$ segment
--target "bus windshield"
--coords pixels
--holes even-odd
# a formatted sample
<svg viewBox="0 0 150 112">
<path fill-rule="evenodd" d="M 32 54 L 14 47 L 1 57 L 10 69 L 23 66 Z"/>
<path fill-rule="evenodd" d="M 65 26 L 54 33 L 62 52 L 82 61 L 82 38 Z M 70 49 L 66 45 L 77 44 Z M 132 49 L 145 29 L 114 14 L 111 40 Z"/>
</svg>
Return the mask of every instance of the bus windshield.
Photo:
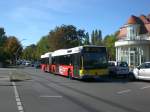
<svg viewBox="0 0 150 112">
<path fill-rule="evenodd" d="M 107 57 L 105 53 L 84 53 L 83 56 L 83 65 L 84 69 L 94 69 L 103 68 L 107 68 L 107 63 L 108 65 L 107 61 Z"/>
</svg>

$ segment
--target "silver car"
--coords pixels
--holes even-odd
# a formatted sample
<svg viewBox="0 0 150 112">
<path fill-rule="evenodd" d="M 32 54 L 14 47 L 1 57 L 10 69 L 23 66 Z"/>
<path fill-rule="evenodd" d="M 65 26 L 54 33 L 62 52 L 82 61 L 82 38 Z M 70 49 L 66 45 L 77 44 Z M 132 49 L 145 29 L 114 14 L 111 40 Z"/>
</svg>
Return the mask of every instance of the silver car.
<svg viewBox="0 0 150 112">
<path fill-rule="evenodd" d="M 26 61 L 25 64 L 25 66 L 30 66 L 31 65 L 31 61 Z"/>
<path fill-rule="evenodd" d="M 121 61 L 110 61 L 108 62 L 109 68 L 108 66 L 110 75 L 116 75 L 117 76 L 118 75 L 122 75 L 127 76 L 129 73 L 129 68 L 127 62 Z"/>
<path fill-rule="evenodd" d="M 133 74 L 136 79 L 150 80 L 150 62 L 147 62 L 143 63 L 139 66 L 133 69 Z"/>
</svg>

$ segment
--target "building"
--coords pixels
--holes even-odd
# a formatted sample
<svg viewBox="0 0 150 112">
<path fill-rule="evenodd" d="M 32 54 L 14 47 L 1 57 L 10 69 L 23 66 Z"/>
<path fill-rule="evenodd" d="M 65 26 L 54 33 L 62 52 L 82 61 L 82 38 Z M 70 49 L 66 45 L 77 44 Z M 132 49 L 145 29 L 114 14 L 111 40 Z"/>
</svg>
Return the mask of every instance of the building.
<svg viewBox="0 0 150 112">
<path fill-rule="evenodd" d="M 146 61 L 150 61 L 150 15 L 148 16 L 141 15 L 140 17 L 139 17 L 132 15 L 128 20 L 126 24 L 121 27 L 119 32 L 117 36 L 117 41 L 115 42 L 116 52 L 116 60 L 121 61 L 126 61 L 129 65 L 130 66 L 136 66 Z"/>
</svg>

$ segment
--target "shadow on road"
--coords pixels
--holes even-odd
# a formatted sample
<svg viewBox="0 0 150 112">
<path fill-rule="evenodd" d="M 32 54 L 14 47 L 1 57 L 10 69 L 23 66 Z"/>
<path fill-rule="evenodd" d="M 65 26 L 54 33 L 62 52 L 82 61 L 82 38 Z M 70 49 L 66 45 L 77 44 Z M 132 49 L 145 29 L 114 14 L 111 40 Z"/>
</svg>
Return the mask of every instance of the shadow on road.
<svg viewBox="0 0 150 112">
<path fill-rule="evenodd" d="M 87 79 L 81 80 L 88 83 L 127 83 L 136 81 L 137 80 L 132 80 L 126 77 L 110 77 L 106 79 L 99 78 L 93 79 L 95 78 L 91 79 L 93 78 L 89 79 Z"/>
</svg>

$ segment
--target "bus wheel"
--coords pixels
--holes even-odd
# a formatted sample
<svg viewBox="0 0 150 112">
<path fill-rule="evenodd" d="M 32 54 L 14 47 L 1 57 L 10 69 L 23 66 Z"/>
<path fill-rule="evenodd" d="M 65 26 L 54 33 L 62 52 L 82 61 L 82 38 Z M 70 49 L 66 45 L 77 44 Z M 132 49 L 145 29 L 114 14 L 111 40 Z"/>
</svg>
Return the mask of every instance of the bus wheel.
<svg viewBox="0 0 150 112">
<path fill-rule="evenodd" d="M 68 71 L 68 78 L 72 80 L 73 78 L 71 74 L 70 68 Z"/>
<path fill-rule="evenodd" d="M 54 66 L 52 69 L 52 73 L 55 75 L 56 75 Z"/>
<path fill-rule="evenodd" d="M 44 67 L 44 72 L 46 72 L 46 67 Z"/>
</svg>

